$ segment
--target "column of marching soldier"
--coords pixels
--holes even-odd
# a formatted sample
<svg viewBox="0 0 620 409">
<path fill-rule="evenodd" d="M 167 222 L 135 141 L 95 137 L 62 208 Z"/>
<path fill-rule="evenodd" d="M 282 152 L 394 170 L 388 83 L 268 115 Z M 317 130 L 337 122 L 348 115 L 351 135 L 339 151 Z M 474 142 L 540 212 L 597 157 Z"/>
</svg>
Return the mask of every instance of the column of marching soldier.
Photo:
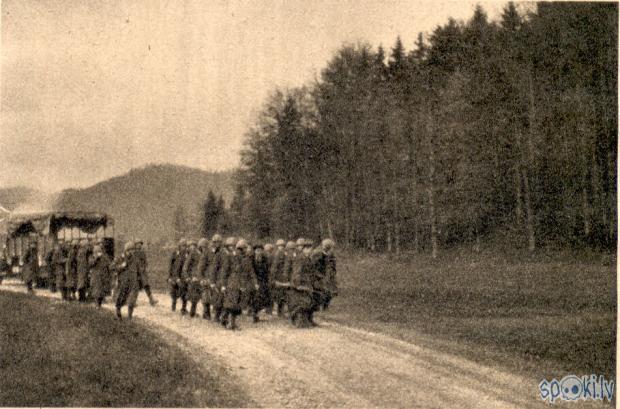
<svg viewBox="0 0 620 409">
<path fill-rule="evenodd" d="M 277 240 L 276 244 L 251 245 L 244 239 L 227 238 L 224 242 L 220 234 L 215 234 L 210 241 L 205 238 L 196 241 L 181 239 L 170 257 L 168 268 L 168 281 L 172 303 L 171 310 L 176 312 L 177 302 L 181 300 L 181 315 L 197 316 L 198 303 L 202 303 L 202 318 L 215 321 L 230 329 L 238 329 L 236 319 L 244 310 L 258 323 L 261 309 L 271 316 L 274 306 L 278 317 L 288 317 L 293 325 L 300 328 L 316 326 L 313 316 L 316 311 L 328 308 L 332 298 L 337 295 L 336 264 L 333 241 L 327 238 L 315 249 L 312 241 L 301 238 L 296 241 Z M 126 305 L 131 319 L 140 289 L 145 291 L 152 306 L 156 304 L 149 285 L 147 258 L 141 241 L 127 242 L 121 255 L 112 261 L 103 250 L 101 241 L 92 245 L 86 240 L 64 244 L 58 242 L 46 256 L 50 290 L 60 292 L 63 300 L 94 301 L 100 308 L 106 296 L 112 295 L 118 319 L 122 319 L 121 308 Z M 31 293 L 38 274 L 37 245 L 33 243 L 25 253 L 22 277 Z"/>
</svg>

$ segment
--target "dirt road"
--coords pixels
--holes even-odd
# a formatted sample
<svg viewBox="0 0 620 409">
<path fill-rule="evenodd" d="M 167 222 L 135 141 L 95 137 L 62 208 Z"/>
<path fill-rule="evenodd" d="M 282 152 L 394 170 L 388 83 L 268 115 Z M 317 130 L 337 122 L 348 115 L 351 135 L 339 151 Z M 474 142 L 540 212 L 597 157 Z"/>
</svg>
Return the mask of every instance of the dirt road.
<svg viewBox="0 0 620 409">
<path fill-rule="evenodd" d="M 245 316 L 240 321 L 241 331 L 231 332 L 213 323 L 197 318 L 191 319 L 170 311 L 168 297 L 164 294 L 156 294 L 160 304 L 154 307 L 149 306 L 145 295 L 141 293 L 135 315 L 138 321 L 153 329 L 164 338 L 187 349 L 198 363 L 205 366 L 213 357 L 228 368 L 236 381 L 243 385 L 256 405 L 271 407 L 336 407 L 505 408 L 542 407 L 537 397 L 537 380 L 523 378 L 458 357 L 421 347 L 380 334 L 372 333 L 323 321 L 318 328 L 302 330 L 292 328 L 285 321 L 265 316 L 262 322 L 254 324 Z M 5 281 L 0 290 L 24 292 L 24 286 L 12 281 Z M 36 295 L 59 298 L 45 290 L 38 290 Z"/>
</svg>

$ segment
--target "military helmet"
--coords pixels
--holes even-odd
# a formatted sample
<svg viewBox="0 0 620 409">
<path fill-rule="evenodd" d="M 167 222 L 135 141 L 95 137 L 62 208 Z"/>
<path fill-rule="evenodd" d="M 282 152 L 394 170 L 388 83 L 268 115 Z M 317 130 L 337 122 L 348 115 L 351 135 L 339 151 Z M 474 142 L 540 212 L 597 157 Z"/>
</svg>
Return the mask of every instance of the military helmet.
<svg viewBox="0 0 620 409">
<path fill-rule="evenodd" d="M 222 236 L 218 234 L 214 234 L 211 241 L 214 242 L 222 242 Z"/>
<path fill-rule="evenodd" d="M 235 238 L 233 237 L 228 237 L 225 242 L 225 246 L 235 246 Z"/>
<path fill-rule="evenodd" d="M 134 245 L 135 244 L 131 241 L 130 241 L 126 243 L 125 243 L 124 247 L 124 251 L 126 252 L 133 249 Z"/>
<path fill-rule="evenodd" d="M 247 247 L 247 243 L 246 240 L 242 239 L 240 239 L 236 244 L 236 248 L 239 249 L 243 249 Z"/>
<path fill-rule="evenodd" d="M 198 242 L 198 247 L 206 247 L 208 244 L 208 240 L 205 238 L 201 238 Z"/>
<path fill-rule="evenodd" d="M 185 246 L 187 244 L 187 240 L 185 238 L 181 238 L 179 241 L 179 246 Z"/>
<path fill-rule="evenodd" d="M 296 247 L 296 243 L 292 241 L 288 241 L 286 245 L 286 249 L 289 250 L 295 249 Z"/>
<path fill-rule="evenodd" d="M 267 251 L 272 251 L 274 247 L 271 243 L 267 243 L 266 245 L 265 243 L 264 249 Z"/>
<path fill-rule="evenodd" d="M 278 239 L 276 242 L 276 246 L 285 246 L 286 244 L 284 240 L 282 239 Z"/>
<path fill-rule="evenodd" d="M 312 247 L 314 243 L 313 241 L 309 239 L 305 239 L 303 245 L 305 247 Z"/>
<path fill-rule="evenodd" d="M 262 249 L 265 247 L 261 244 L 263 243 L 257 242 L 259 243 L 255 243 L 253 246 L 253 249 L 258 249 L 258 248 Z"/>
<path fill-rule="evenodd" d="M 188 240 L 187 245 L 190 246 L 194 246 L 196 245 L 196 241 L 194 240 Z"/>
<path fill-rule="evenodd" d="M 326 250 L 333 249 L 335 246 L 335 242 L 331 239 L 327 238 L 322 241 L 321 246 L 324 249 L 322 250 Z"/>
<path fill-rule="evenodd" d="M 304 246 L 305 244 L 305 239 L 300 237 L 301 238 L 298 238 L 296 242 L 296 246 Z"/>
</svg>

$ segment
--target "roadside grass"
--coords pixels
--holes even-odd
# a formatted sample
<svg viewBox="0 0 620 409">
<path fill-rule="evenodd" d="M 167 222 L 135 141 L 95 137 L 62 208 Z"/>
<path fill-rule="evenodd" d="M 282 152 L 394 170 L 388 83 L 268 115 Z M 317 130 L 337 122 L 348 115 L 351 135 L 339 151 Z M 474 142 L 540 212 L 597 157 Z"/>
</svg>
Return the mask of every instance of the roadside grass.
<svg viewBox="0 0 620 409">
<path fill-rule="evenodd" d="M 456 250 L 433 261 L 428 255 L 403 255 L 399 257 L 350 255 L 339 258 L 339 275 L 342 291 L 330 312 L 334 319 L 352 323 L 377 324 L 397 329 L 412 328 L 437 340 L 460 341 L 463 345 L 480 347 L 467 349 L 468 356 L 477 360 L 491 361 L 543 377 L 560 376 L 570 373 L 581 375 L 596 373 L 615 378 L 616 286 L 615 259 L 607 255 L 559 253 L 542 253 L 529 257 L 522 255 L 515 257 L 492 254 L 460 254 Z"/>
<path fill-rule="evenodd" d="M 248 401 L 239 390 L 224 384 L 227 377 L 225 370 L 214 363 L 211 367 L 199 369 L 185 352 L 177 347 L 172 347 L 139 323 L 117 322 L 111 313 L 73 304 L 54 302 L 22 294 L 0 292 L 0 406 L 21 407 L 25 406 L 134 407 L 202 407 L 206 406 L 233 407 L 248 405 Z"/>
<path fill-rule="evenodd" d="M 434 260 L 428 254 L 374 255 L 341 252 L 337 254 L 340 292 L 329 311 L 319 315 L 346 324 L 386 332 L 406 340 L 414 336 L 416 342 L 426 341 L 429 346 L 460 354 L 477 361 L 501 366 L 537 377 L 553 377 L 573 373 L 580 375 L 595 373 L 615 378 L 616 290 L 616 260 L 614 255 L 583 251 L 575 252 L 554 250 L 540 251 L 532 255 L 520 250 L 498 251 L 491 246 L 478 253 L 464 247 L 447 251 Z M 153 253 L 149 260 L 154 268 L 151 278 L 152 285 L 161 290 L 167 289 L 165 270 L 167 254 Z"/>
</svg>

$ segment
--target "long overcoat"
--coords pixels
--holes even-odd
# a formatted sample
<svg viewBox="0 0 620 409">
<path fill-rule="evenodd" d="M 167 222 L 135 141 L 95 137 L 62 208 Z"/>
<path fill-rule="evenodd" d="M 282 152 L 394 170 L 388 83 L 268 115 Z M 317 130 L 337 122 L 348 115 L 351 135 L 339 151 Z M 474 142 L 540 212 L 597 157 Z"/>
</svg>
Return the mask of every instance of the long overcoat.
<svg viewBox="0 0 620 409">
<path fill-rule="evenodd" d="M 139 260 L 131 253 L 125 253 L 116 263 L 117 280 L 116 293 L 116 306 L 119 307 L 126 305 L 130 307 L 134 307 L 136 302 L 139 290 Z"/>
<path fill-rule="evenodd" d="M 110 267 L 111 263 L 109 258 L 104 252 L 102 255 L 91 257 L 90 264 L 90 290 L 92 297 L 96 299 L 105 297 L 109 292 L 111 277 Z"/>
<path fill-rule="evenodd" d="M 83 289 L 88 288 L 89 284 L 89 256 L 90 251 L 89 247 L 85 246 L 81 246 L 78 251 L 76 256 L 77 276 L 77 289 Z"/>
<path fill-rule="evenodd" d="M 32 283 L 37 280 L 39 267 L 38 260 L 38 252 L 36 247 L 29 247 L 26 252 L 23 259 L 23 268 L 22 275 L 24 283 Z"/>
</svg>

